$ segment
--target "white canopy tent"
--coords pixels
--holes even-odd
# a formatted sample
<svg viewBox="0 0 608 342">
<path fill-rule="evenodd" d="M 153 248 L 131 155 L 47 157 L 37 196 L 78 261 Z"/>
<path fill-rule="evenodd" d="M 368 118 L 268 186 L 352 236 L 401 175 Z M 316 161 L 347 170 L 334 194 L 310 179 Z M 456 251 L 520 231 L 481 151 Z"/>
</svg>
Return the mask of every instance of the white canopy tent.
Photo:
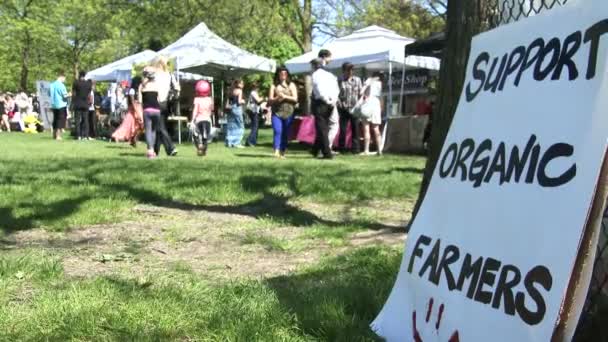
<svg viewBox="0 0 608 342">
<path fill-rule="evenodd" d="M 392 77 L 394 68 L 402 69 L 403 78 L 407 69 L 426 69 L 436 71 L 440 70 L 440 60 L 434 57 L 418 56 L 404 56 L 405 46 L 415 42 L 415 39 L 398 35 L 396 32 L 374 25 L 356 31 L 349 35 L 335 39 L 322 47 L 287 61 L 286 66 L 292 74 L 311 72 L 310 61 L 317 57 L 319 49 L 328 49 L 332 54 L 332 60 L 327 69 L 340 69 L 343 63 L 349 62 L 358 67 L 364 67 L 369 70 L 388 70 L 388 104 L 384 119 L 388 119 L 393 110 L 393 86 Z M 383 146 L 385 141 L 387 125 L 384 125 Z M 402 99 L 399 102 L 401 106 Z"/>
<path fill-rule="evenodd" d="M 340 69 L 343 63 L 349 62 L 358 67 L 364 67 L 370 70 L 387 70 L 391 80 L 394 68 L 409 69 L 427 69 L 437 71 L 440 67 L 440 60 L 434 57 L 416 56 L 404 56 L 404 50 L 406 45 L 413 43 L 415 39 L 398 35 L 393 31 L 375 25 L 358 30 L 351 34 L 334 40 L 323 47 L 286 61 L 286 66 L 290 72 L 296 74 L 310 72 L 310 61 L 316 57 L 320 49 L 326 49 L 332 52 L 332 61 L 327 67 L 331 69 Z M 387 117 L 388 110 L 392 110 L 392 103 L 393 95 L 392 82 L 388 82 L 389 88 L 388 96 L 390 104 L 387 108 Z"/>
<path fill-rule="evenodd" d="M 115 82 L 119 80 L 126 80 L 130 79 L 131 71 L 134 64 L 145 63 L 150 61 L 158 55 L 154 51 L 148 50 L 144 50 L 144 51 L 128 56 L 87 73 L 86 78 L 99 82 Z"/>
<path fill-rule="evenodd" d="M 274 72 L 276 67 L 276 62 L 270 59 L 258 56 L 229 43 L 211 31 L 204 23 L 201 23 L 179 39 L 159 52 L 159 54 L 172 58 L 176 58 L 178 67 L 181 70 L 217 77 L 236 76 L 253 72 Z"/>
<path fill-rule="evenodd" d="M 405 59 L 403 51 L 406 45 L 413 43 L 415 39 L 401 36 L 390 30 L 377 26 L 372 26 L 356 31 L 352 34 L 336 39 L 321 48 L 332 52 L 332 62 L 328 65 L 328 69 L 339 69 L 344 62 L 349 62 L 357 66 L 363 66 L 371 70 L 389 70 L 396 67 L 417 68 L 423 68 L 433 70 L 439 70 L 440 62 L 437 58 L 417 56 L 409 56 Z M 310 61 L 317 56 L 320 48 L 286 61 L 286 66 L 290 72 L 296 74 L 310 72 Z"/>
</svg>

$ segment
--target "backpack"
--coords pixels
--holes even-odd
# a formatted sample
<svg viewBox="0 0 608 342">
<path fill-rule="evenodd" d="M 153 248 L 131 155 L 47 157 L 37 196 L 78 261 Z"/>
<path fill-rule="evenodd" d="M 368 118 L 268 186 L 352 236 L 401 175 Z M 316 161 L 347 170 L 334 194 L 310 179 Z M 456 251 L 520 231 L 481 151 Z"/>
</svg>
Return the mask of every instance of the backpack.
<svg viewBox="0 0 608 342">
<path fill-rule="evenodd" d="M 173 75 L 171 75 L 170 80 L 170 87 L 168 95 L 167 102 L 174 102 L 178 100 L 179 96 L 179 92 L 176 87 L 175 84 L 176 81 Z"/>
<path fill-rule="evenodd" d="M 246 109 L 251 112 L 257 114 L 259 111 L 259 106 L 258 104 L 252 95 L 250 94 L 246 105 Z"/>
</svg>

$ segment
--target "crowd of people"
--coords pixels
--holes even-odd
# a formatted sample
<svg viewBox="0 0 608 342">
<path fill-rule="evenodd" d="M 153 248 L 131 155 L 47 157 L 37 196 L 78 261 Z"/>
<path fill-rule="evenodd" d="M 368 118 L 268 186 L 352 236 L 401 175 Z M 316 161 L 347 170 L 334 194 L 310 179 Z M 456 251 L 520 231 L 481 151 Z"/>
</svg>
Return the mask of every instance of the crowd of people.
<svg viewBox="0 0 608 342">
<path fill-rule="evenodd" d="M 382 122 L 382 73 L 376 72 L 364 82 L 354 74 L 354 65 L 345 62 L 342 67 L 342 75 L 338 78 L 326 69 L 332 58 L 331 51 L 321 50 L 316 58 L 311 61 L 312 79 L 311 110 L 315 120 L 316 136 L 311 152 L 315 158 L 331 159 L 340 153 L 350 152 L 363 155 L 382 154 L 380 126 Z M 152 159 L 159 157 L 162 145 L 167 156 L 175 156 L 178 152 L 167 130 L 167 119 L 170 114 L 170 104 L 176 101 L 181 90 L 180 84 L 170 72 L 166 58 L 158 57 L 147 65 L 141 74 L 119 84 L 113 104 L 113 109 L 122 112 L 122 121 L 110 137 L 116 142 L 127 142 L 136 147 L 140 135 L 145 137 L 147 158 Z M 245 83 L 239 79 L 232 82 L 223 110 L 225 117 L 225 146 L 238 149 L 257 145 L 259 128 L 266 113 L 273 128 L 273 154 L 278 159 L 286 159 L 291 128 L 300 102 L 298 88 L 285 67 L 279 67 L 276 72 L 267 97 L 261 95 L 259 82 L 254 82 L 249 86 L 250 92 L 245 96 Z M 52 126 L 54 139 L 61 140 L 69 118 L 68 113 L 72 113 L 76 139 L 89 140 L 95 135 L 96 111 L 102 104 L 95 87 L 95 82 L 85 79 L 86 72 L 81 72 L 69 91 L 65 85 L 65 74 L 59 71 L 57 79 L 50 85 L 51 108 L 53 112 Z M 212 96 L 212 86 L 207 80 L 196 82 L 189 125 L 198 156 L 206 156 L 214 125 L 215 102 Z M 0 96 L 1 127 L 9 131 L 16 112 L 39 111 L 39 105 L 34 97 L 21 94 L 14 98 L 11 94 Z M 245 137 L 245 115 L 249 116 L 250 133 Z M 377 152 L 371 153 L 372 135 Z"/>
<path fill-rule="evenodd" d="M 324 68 L 330 63 L 332 56 L 329 50 L 321 50 L 317 58 L 311 61 L 312 72 L 312 111 L 315 118 L 316 138 L 312 153 L 316 158 L 331 159 L 338 153 L 332 147 L 338 133 L 338 149 L 342 151 L 347 150 L 347 134 L 349 126 L 351 134 L 350 149 L 353 153 L 360 153 L 360 131 L 363 130 L 363 155 L 369 155 L 373 154 L 382 155 L 381 147 L 382 139 L 379 127 L 382 122 L 382 76 L 381 72 L 375 72 L 364 84 L 359 77 L 354 75 L 354 65 L 347 62 L 342 65 L 342 75 L 339 79 Z M 373 133 L 377 149 L 375 153 L 370 153 L 371 133 Z"/>
<path fill-rule="evenodd" d="M 26 131 L 26 123 L 28 115 L 33 115 L 37 118 L 40 106 L 37 98 L 35 94 L 28 95 L 26 92 L 22 91 L 15 95 L 9 92 L 4 94 L 0 93 L 0 132 L 5 131 L 9 132 L 14 131 Z"/>
</svg>

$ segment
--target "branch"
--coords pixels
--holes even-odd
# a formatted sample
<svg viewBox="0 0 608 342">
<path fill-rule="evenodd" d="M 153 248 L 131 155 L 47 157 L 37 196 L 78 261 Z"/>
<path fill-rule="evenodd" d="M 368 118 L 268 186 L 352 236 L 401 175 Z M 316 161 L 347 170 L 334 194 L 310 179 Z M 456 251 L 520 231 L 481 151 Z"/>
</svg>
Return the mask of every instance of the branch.
<svg viewBox="0 0 608 342">
<path fill-rule="evenodd" d="M 325 30 L 322 29 L 318 27 L 315 27 L 317 31 L 318 31 L 327 35 L 334 38 L 338 37 L 338 35 L 337 33 Z"/>
</svg>

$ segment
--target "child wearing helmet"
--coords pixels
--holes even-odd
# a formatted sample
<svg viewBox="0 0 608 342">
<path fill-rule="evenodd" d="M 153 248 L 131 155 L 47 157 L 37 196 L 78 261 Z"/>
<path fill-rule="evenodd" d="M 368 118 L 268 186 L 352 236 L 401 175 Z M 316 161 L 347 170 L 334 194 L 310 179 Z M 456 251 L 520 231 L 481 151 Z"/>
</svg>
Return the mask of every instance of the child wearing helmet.
<svg viewBox="0 0 608 342">
<path fill-rule="evenodd" d="M 198 156 L 206 156 L 208 143 L 211 127 L 211 118 L 214 107 L 214 102 L 211 96 L 211 87 L 209 82 L 205 80 L 201 80 L 196 83 L 195 88 L 195 96 L 193 104 L 192 120 L 191 124 L 195 132 L 197 151 Z"/>
</svg>

